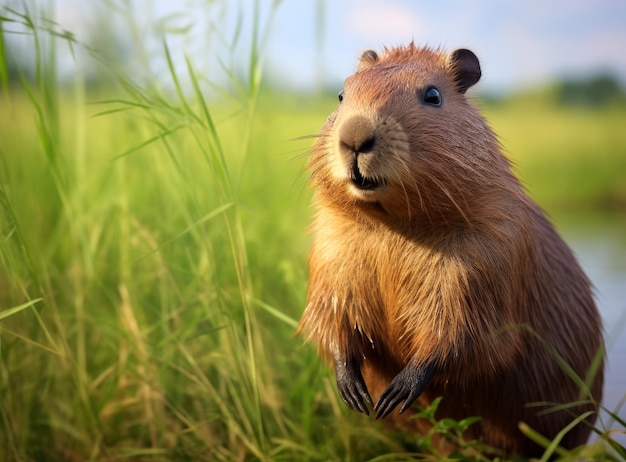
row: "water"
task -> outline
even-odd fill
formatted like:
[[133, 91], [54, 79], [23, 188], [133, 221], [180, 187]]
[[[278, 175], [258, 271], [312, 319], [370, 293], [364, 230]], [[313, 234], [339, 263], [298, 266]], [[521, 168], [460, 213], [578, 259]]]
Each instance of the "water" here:
[[[576, 254], [581, 264], [596, 288], [596, 299], [604, 324], [607, 355], [603, 404], [609, 410], [618, 414], [622, 419], [626, 419], [626, 406], [619, 407], [626, 394], [626, 216], [614, 217], [588, 217], [583, 220], [556, 221], [557, 228]], [[626, 435], [621, 435], [616, 438], [622, 445], [626, 444]], [[612, 427], [619, 428], [619, 424]]]

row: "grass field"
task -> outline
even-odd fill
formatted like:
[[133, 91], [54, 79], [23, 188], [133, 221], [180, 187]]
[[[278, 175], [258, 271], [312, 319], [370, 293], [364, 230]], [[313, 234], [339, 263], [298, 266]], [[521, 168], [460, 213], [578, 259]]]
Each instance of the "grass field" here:
[[[337, 397], [332, 373], [293, 332], [305, 303], [311, 208], [304, 167], [311, 140], [292, 141], [297, 137], [316, 133], [335, 103], [335, 97], [272, 93], [252, 79], [245, 97], [213, 102], [191, 66], [184, 75], [193, 85], [183, 88], [171, 73], [171, 91], [131, 85], [112, 93], [89, 94], [80, 79], [62, 88], [41, 69], [37, 79], [10, 85], [6, 80], [0, 90], [0, 409], [0, 461], [167, 460], [416, 460], [396, 438], [371, 420], [347, 410]], [[554, 213], [588, 207], [622, 207], [626, 201], [626, 140], [624, 107], [567, 111], [549, 104], [514, 102], [485, 105], [485, 111], [536, 199]], [[599, 456], [625, 461], [626, 453], [611, 456], [606, 444], [596, 443], [562, 458]], [[470, 443], [463, 453], [466, 458], [482, 460], [480, 443]], [[409, 443], [415, 450], [428, 451], [427, 440]], [[449, 422], [438, 430], [455, 433]]]

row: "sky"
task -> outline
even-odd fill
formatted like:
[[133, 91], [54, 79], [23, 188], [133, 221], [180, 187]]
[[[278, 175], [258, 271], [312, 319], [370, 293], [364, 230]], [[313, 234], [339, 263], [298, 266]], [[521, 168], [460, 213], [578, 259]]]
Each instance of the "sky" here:
[[[167, 37], [175, 61], [182, 65], [186, 53], [203, 69], [202, 60], [210, 73], [217, 66], [209, 60], [217, 48], [223, 50], [236, 35], [238, 17], [243, 17], [239, 43], [250, 43], [255, 3], [259, 6], [261, 34], [267, 33], [261, 49], [266, 76], [278, 85], [299, 89], [309, 89], [318, 85], [337, 86], [354, 71], [358, 57], [363, 50], [403, 45], [412, 41], [420, 45], [441, 46], [451, 51], [457, 48], [470, 48], [480, 57], [483, 76], [479, 86], [485, 90], [504, 91], [539, 85], [563, 76], [586, 75], [602, 71], [612, 72], [626, 85], [626, 0], [524, 0], [520, 1], [484, 0], [477, 2], [454, 0], [431, 1], [407, 0], [283, 0], [273, 9], [276, 0], [182, 0], [132, 0], [133, 19], [144, 24], [134, 34], [134, 40], [153, 36], [152, 48], [157, 49], [163, 44], [154, 38], [155, 27], [185, 30], [184, 38], [173, 33]], [[85, 20], [95, 5], [105, 5], [105, 0], [55, 0], [56, 20], [65, 28], [77, 33], [78, 37], [89, 32], [90, 21]], [[220, 60], [244, 67], [249, 53], [238, 49]], [[127, 27], [118, 24], [118, 33], [132, 35]], [[110, 4], [125, 4], [118, 0], [109, 0]], [[209, 24], [217, 25], [217, 30], [210, 30]]]
[[[379, 50], [386, 46], [396, 46], [411, 42], [449, 49], [469, 48], [479, 56], [483, 70], [483, 87], [501, 89], [532, 86], [570, 73], [583, 74], [603, 70], [613, 71], [626, 83], [626, 0], [534, 0], [512, 1], [490, 0], [473, 1], [445, 0], [439, 2], [400, 0], [326, 0], [325, 7], [323, 68], [325, 77], [332, 81], [344, 78], [354, 71], [356, 61], [362, 50], [370, 48]], [[286, 1], [279, 8], [269, 55], [273, 65], [277, 65], [293, 81], [309, 84], [316, 74], [316, 59], [311, 44], [315, 43], [315, 2]]]

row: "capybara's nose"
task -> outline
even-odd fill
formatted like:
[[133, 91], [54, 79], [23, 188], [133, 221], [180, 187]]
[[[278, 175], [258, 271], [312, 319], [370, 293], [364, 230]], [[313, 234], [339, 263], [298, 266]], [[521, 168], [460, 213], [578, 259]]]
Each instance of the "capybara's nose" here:
[[339, 143], [341, 152], [345, 154], [354, 155], [364, 154], [372, 151], [375, 146], [375, 134], [374, 125], [366, 118], [362, 116], [353, 116], [343, 122], [339, 129]]

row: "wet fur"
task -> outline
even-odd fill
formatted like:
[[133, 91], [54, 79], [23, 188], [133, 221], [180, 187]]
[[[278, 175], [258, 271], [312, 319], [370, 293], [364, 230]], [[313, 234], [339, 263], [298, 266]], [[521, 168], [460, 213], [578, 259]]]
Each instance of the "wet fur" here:
[[[444, 51], [411, 46], [386, 50], [380, 57], [371, 51], [364, 54], [356, 74], [347, 79], [343, 101], [324, 126], [312, 152], [309, 167], [317, 212], [313, 228], [316, 237], [310, 255], [310, 280], [308, 302], [299, 327], [329, 361], [355, 361], [374, 400], [407, 365], [433, 364], [434, 375], [417, 401], [424, 406], [439, 395], [443, 397], [437, 417], [482, 417], [467, 435], [510, 453], [534, 455], [542, 452], [521, 434], [517, 426], [521, 420], [550, 439], [574, 418], [564, 411], [538, 415], [539, 408], [526, 406], [535, 402], [568, 403], [587, 398], [557, 363], [552, 348], [584, 379], [602, 343], [600, 322], [589, 282], [570, 251], [540, 210], [524, 193], [489, 126], [465, 96], [464, 71]], [[352, 133], [372, 131], [377, 139], [374, 152], [357, 160], [362, 175], [385, 184], [374, 192], [354, 190], [349, 177], [352, 159], [337, 146]], [[443, 94], [442, 107], [430, 107], [419, 101], [420, 90], [434, 84]], [[561, 443], [568, 448], [585, 443], [590, 428], [580, 424]], [[602, 387], [602, 366], [591, 381], [591, 396], [600, 402]], [[403, 420], [404, 424], [425, 432], [426, 422]], [[576, 414], [595, 409], [591, 403], [570, 409]]]

